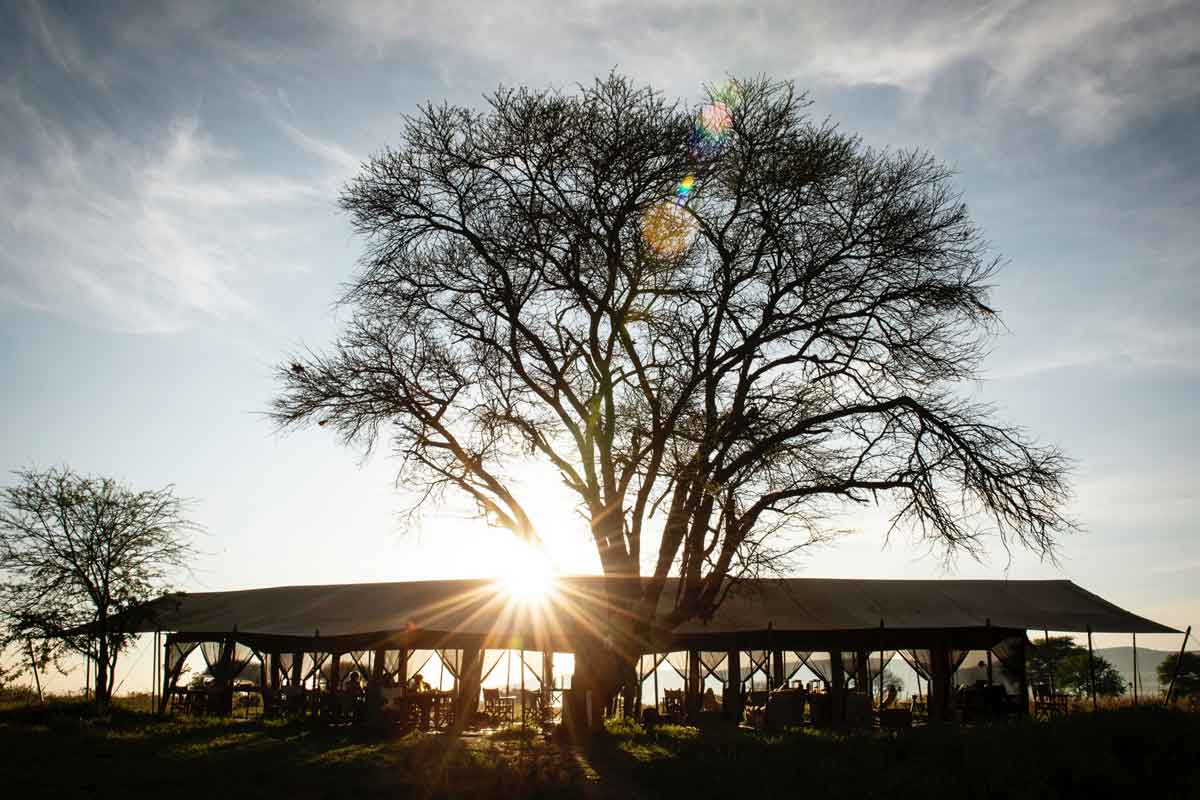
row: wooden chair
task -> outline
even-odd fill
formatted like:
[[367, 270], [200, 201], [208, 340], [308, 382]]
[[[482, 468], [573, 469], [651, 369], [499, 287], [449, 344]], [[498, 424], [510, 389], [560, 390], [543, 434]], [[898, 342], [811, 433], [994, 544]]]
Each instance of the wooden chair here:
[[1034, 703], [1034, 716], [1040, 715], [1045, 717], [1060, 716], [1068, 714], [1070, 709], [1069, 697], [1065, 694], [1052, 692], [1049, 684], [1042, 684], [1033, 685]]
[[457, 710], [457, 699], [454, 693], [450, 691], [442, 692], [432, 692], [432, 725], [437, 730], [448, 730], [454, 726]]
[[540, 690], [521, 690], [522, 723], [540, 725], [543, 721], [545, 713], [543, 696]]
[[764, 729], [766, 720], [766, 708], [769, 698], [769, 692], [762, 690], [752, 690], [746, 694], [746, 700], [744, 706], [744, 718], [753, 727], [757, 729]]
[[685, 721], [686, 717], [686, 708], [685, 691], [681, 689], [677, 690], [668, 689], [664, 691], [663, 710], [663, 715], [665, 719], [675, 723], [681, 723]]
[[502, 697], [498, 688], [493, 689], [483, 688], [484, 707], [483, 712], [494, 722], [498, 724], [513, 724], [515, 697]]

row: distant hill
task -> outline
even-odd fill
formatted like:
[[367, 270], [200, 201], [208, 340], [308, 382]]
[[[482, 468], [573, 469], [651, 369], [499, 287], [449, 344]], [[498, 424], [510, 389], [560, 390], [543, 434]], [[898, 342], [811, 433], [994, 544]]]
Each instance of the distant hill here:
[[[1165, 684], [1160, 686], [1156, 668], [1169, 656], [1173, 655], [1178, 651], [1165, 651], [1139, 647], [1137, 651], [1137, 667], [1140, 674], [1139, 693], [1143, 692], [1150, 696], [1166, 690]], [[1134, 669], [1134, 649], [1131, 645], [1122, 647], [1098, 648], [1094, 652], [1108, 661], [1121, 673], [1127, 684], [1132, 684]], [[1127, 693], [1131, 694], [1133, 690], [1129, 689]]]

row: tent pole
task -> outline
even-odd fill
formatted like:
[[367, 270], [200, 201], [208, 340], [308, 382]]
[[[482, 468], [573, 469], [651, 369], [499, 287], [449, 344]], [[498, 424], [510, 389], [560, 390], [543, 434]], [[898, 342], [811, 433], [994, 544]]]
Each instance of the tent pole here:
[[1049, 656], [1049, 687], [1051, 695], [1055, 694], [1055, 674], [1056, 665], [1053, 653], [1053, 649], [1050, 645], [1050, 637], [1049, 637], [1048, 629], [1044, 631], [1044, 643], [1047, 648], [1047, 652]]
[[1136, 632], [1132, 633], [1133, 653], [1133, 700], [1135, 707], [1138, 703], [1138, 681], [1139, 677], [1138, 668], [1138, 660]]
[[880, 647], [879, 692], [879, 707], [882, 708], [884, 700], [884, 645], [883, 641], [884, 621], [881, 617], [880, 624]]
[[1190, 636], [1191, 626], [1189, 625], [1185, 633], [1177, 658], [1174, 672], [1171, 681], [1169, 685], [1165, 704], [1169, 705], [1171, 701], [1175, 684], [1182, 665], [1182, 661], [1187, 642]]
[[1095, 674], [1091, 627], [1090, 623], [1087, 627], [1089, 668], [1089, 687], [1091, 696], [1093, 711], [1098, 709], [1095, 681]]
[[844, 669], [842, 661], [842, 653], [840, 649], [830, 650], [830, 664], [829, 691], [831, 711], [831, 726], [836, 730], [844, 727], [845, 717], [845, 686]]
[[158, 678], [158, 631], [154, 631], [152, 637], [152, 669], [150, 699], [150, 704], [152, 711], [156, 706], [156, 690], [155, 686]]
[[657, 715], [660, 709], [659, 702], [658, 660], [656, 652], [652, 654], [654, 695], [655, 703], [655, 711]]
[[27, 639], [27, 643], [31, 667], [35, 680], [39, 702], [39, 704], [44, 704], [44, 699], [40, 683], [40, 677], [38, 672], [31, 639]]
[[992, 649], [990, 633], [991, 625], [990, 618], [986, 618], [986, 626], [989, 632], [989, 646], [986, 657], [987, 659], [986, 665], [987, 671], [986, 676], [988, 685], [993, 686], [993, 672]]

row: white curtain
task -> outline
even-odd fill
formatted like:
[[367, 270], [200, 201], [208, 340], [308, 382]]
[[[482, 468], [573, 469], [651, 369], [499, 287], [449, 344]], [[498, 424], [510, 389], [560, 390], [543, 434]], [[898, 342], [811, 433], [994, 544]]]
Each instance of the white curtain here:
[[677, 651], [666, 654], [666, 661], [675, 671], [678, 675], [686, 681], [688, 676], [689, 658], [688, 652], [684, 651]]
[[197, 647], [197, 643], [176, 643], [171, 644], [167, 650], [165, 670], [165, 674], [172, 675], [178, 667]]
[[[520, 660], [523, 665], [523, 670], [525, 671], [527, 684], [530, 677], [541, 687], [543, 679], [543, 653], [540, 651], [522, 651]], [[527, 685], [526, 689], [531, 688]]]
[[808, 660], [812, 651], [784, 651], [784, 668], [785, 682], [790, 683], [793, 677]]
[[764, 684], [769, 683], [770, 657], [770, 652], [766, 650], [752, 650], [746, 651], [747, 661], [747, 668], [742, 676], [742, 684], [755, 685], [755, 681], [760, 675]]
[[654, 672], [664, 660], [666, 660], [667, 654], [663, 653], [654, 653], [652, 654], [643, 654], [639, 660], [639, 677], [642, 682], [651, 677]]
[[[411, 680], [416, 674], [422, 674], [426, 683], [431, 683], [429, 676], [425, 676], [423, 672], [428, 664], [435, 654], [435, 650], [411, 650], [408, 655], [406, 675]], [[397, 663], [399, 658], [398, 654]]]
[[302, 683], [307, 681], [311, 677], [320, 670], [329, 658], [329, 653], [303, 653], [302, 676]]
[[458, 649], [452, 650], [440, 650], [436, 651], [445, 666], [446, 670], [456, 679], [460, 678], [462, 666], [462, 661], [463, 651]]
[[239, 643], [234, 643], [229, 654], [230, 660], [227, 672], [224, 663], [224, 657], [226, 653], [226, 644], [221, 642], [203, 642], [201, 646], [201, 652], [207, 667], [206, 671], [215, 681], [222, 682], [236, 680], [240, 675], [242, 671], [256, 655], [254, 650]]
[[[910, 650], [901, 652], [902, 657], [907, 653], [906, 661], [924, 678], [928, 680], [932, 673], [932, 650]], [[950, 650], [950, 657], [951, 661], [950, 668], [951, 673], [958, 670], [970, 651], [966, 650]]]
[[503, 660], [508, 652], [504, 650], [485, 650], [483, 653], [483, 661], [481, 675], [481, 682], [487, 679], [490, 675]]
[[727, 669], [720, 669], [722, 665], [726, 662], [728, 657], [726, 652], [712, 651], [701, 651], [699, 656], [703, 674], [705, 678], [712, 676], [717, 678], [723, 684], [727, 684]]
[[360, 673], [364, 677], [369, 677], [371, 669], [371, 651], [365, 650], [352, 651], [348, 654], [354, 666]]
[[822, 659], [809, 657], [806, 661], [807, 666], [823, 681], [826, 686], [830, 685], [831, 675], [831, 661], [827, 658]]

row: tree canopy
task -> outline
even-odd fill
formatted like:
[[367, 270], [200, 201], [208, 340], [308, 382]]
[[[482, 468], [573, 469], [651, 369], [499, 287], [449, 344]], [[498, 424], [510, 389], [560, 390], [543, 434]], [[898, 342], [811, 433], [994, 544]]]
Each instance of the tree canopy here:
[[[280, 365], [273, 416], [284, 428], [315, 423], [335, 431], [347, 445], [389, 443], [399, 462], [398, 484], [418, 491], [418, 504], [453, 490], [472, 499], [488, 522], [536, 543], [544, 536], [527, 511], [538, 497], [521, 496], [511, 477], [513, 464], [532, 458], [551, 464], [579, 501], [605, 574], [651, 577], [629, 602], [659, 626], [710, 615], [739, 577], [773, 568], [794, 548], [826, 536], [825, 518], [842, 505], [891, 498], [894, 524], [949, 550], [979, 552], [986, 532], [1046, 555], [1071, 523], [1062, 510], [1068, 495], [1064, 455], [995, 420], [992, 408], [966, 399], [960, 386], [974, 379], [998, 322], [986, 294], [998, 264], [952, 185], [950, 171], [926, 153], [881, 151], [807, 115], [808, 100], [789, 84], [756, 77], [713, 88], [700, 108], [672, 101], [617, 74], [575, 92], [500, 89], [483, 110], [430, 104], [406, 118], [399, 144], [370, 157], [340, 198], [367, 249], [342, 301], [352, 314], [332, 348], [295, 354]], [[668, 613], [654, 616], [667, 576], [682, 578]]]
[[[1173, 696], [1178, 697], [1200, 697], [1200, 653], [1184, 651], [1181, 658], [1179, 653], [1173, 653], [1167, 656], [1157, 667], [1157, 674], [1160, 684], [1164, 687], [1170, 686], [1174, 677], [1174, 683]], [[1178, 664], [1178, 674], [1176, 670]]]
[[[40, 664], [55, 663], [68, 652], [88, 656], [96, 662], [96, 698], [105, 703], [115, 683], [115, 667], [120, 653], [128, 644], [130, 635], [107, 627], [107, 621], [166, 592], [171, 574], [188, 567], [194, 552], [190, 535], [198, 527], [184, 517], [185, 502], [175, 496], [171, 487], [154, 490], [136, 490], [113, 479], [79, 475], [64, 467], [44, 471], [26, 470], [14, 473], [18, 482], [0, 491], [0, 643], [36, 647]], [[76, 629], [97, 622], [105, 634], [81, 635]]]
[[1083, 696], [1090, 693], [1090, 670], [1094, 668], [1096, 693], [1101, 696], [1117, 696], [1125, 691], [1126, 683], [1120, 672], [1104, 657], [1093, 654], [1091, 665], [1087, 648], [1078, 644], [1071, 637], [1051, 637], [1034, 641], [1029, 653], [1028, 674], [1030, 682], [1051, 684], [1058, 691], [1068, 692]]

